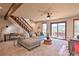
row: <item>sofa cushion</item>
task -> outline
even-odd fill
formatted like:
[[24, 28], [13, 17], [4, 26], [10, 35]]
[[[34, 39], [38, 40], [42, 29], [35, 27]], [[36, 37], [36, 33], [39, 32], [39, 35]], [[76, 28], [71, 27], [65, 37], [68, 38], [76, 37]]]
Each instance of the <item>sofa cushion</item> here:
[[39, 38], [38, 39], [41, 41], [45, 39], [46, 37], [41, 35], [37, 37]]
[[28, 38], [30, 39], [25, 39], [20, 41], [24, 43], [24, 44], [31, 45], [34, 43], [39, 42], [39, 41], [40, 40], [36, 39]]

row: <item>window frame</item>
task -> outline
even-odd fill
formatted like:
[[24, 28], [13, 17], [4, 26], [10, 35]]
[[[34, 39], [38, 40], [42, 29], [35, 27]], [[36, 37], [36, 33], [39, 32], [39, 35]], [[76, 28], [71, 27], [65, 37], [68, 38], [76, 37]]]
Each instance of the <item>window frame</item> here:
[[52, 24], [57, 24], [57, 33], [58, 31], [58, 23], [65, 23], [65, 39], [62, 40], [66, 40], [67, 38], [66, 39], [67, 35], [67, 21], [61, 21], [59, 22], [51, 22], [50, 25], [50, 35], [52, 35]]
[[[46, 22], [42, 23], [42, 31], [41, 31], [42, 33], [45, 34], [43, 33], [43, 24], [46, 24], [46, 34], [48, 29], [48, 24]], [[47, 34], [46, 35], [47, 35]]]
[[73, 37], [74, 39], [75, 31], [75, 21], [79, 20], [79, 19], [73, 19]]

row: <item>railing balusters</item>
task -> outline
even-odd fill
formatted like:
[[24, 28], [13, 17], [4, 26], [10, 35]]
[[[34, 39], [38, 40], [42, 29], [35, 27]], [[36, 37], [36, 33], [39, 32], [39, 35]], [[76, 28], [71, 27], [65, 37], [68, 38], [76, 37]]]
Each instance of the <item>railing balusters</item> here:
[[26, 20], [22, 17], [12, 16], [9, 16], [15, 21], [23, 28], [27, 31], [28, 31], [28, 32], [33, 30], [33, 28], [29, 25], [27, 21], [24, 21]]

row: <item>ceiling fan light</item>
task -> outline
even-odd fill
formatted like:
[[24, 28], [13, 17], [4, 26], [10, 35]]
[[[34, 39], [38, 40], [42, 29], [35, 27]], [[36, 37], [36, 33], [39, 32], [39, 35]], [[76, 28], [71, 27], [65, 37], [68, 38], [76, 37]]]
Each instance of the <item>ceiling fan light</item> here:
[[48, 18], [50, 17], [46, 18], [48, 20], [51, 18]]
[[47, 14], [47, 18], [50, 18], [50, 14], [48, 12]]

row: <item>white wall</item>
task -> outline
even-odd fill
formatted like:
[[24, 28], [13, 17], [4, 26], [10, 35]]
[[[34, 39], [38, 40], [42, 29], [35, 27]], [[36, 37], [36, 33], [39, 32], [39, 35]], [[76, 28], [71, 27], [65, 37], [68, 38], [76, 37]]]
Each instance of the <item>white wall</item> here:
[[19, 33], [20, 32], [19, 27], [18, 29], [15, 25], [11, 24], [7, 26], [9, 27], [8, 28], [4, 28], [3, 33]]
[[[8, 20], [4, 20], [4, 18], [0, 18], [0, 35], [1, 33], [0, 37], [0, 41], [3, 40], [4, 40], [4, 34], [9, 33], [19, 33], [20, 31], [21, 30]], [[6, 24], [8, 27], [9, 28], [6, 28]]]

